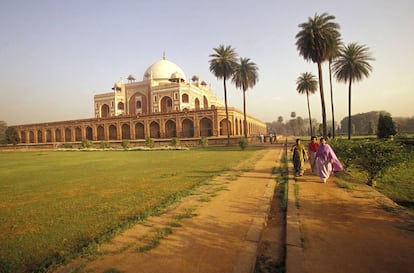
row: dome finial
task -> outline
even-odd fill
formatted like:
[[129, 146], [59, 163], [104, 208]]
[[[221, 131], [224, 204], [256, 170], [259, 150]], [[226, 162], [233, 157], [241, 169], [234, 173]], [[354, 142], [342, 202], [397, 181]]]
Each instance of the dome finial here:
[[167, 60], [166, 59], [165, 49], [163, 52], [163, 60]]

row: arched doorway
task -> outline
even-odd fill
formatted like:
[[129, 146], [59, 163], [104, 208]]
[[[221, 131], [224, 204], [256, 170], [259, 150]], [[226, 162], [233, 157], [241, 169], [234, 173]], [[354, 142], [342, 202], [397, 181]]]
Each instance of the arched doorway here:
[[209, 108], [208, 103], [208, 101], [206, 96], [203, 96], [203, 109], [207, 110]]
[[136, 122], [135, 129], [135, 138], [138, 139], [145, 139], [145, 135], [144, 126], [142, 123], [138, 122], [137, 124]]
[[154, 121], [152, 123], [151, 121], [150, 128], [150, 138], [160, 138], [160, 127], [158, 123]]
[[110, 125], [109, 128], [109, 140], [117, 140], [117, 127], [114, 125]]
[[165, 124], [165, 130], [166, 138], [169, 138], [176, 137], [176, 125], [174, 121], [170, 120], [168, 120]]
[[109, 117], [110, 115], [110, 109], [108, 105], [107, 104], [103, 104], [105, 105], [102, 105], [101, 110], [101, 117], [104, 118]]
[[104, 126], [103, 125], [99, 125], [97, 128], [97, 140], [105, 140]]
[[34, 133], [35, 132], [31, 131], [29, 133], [29, 143], [34, 143], [35, 142], [34, 139]]
[[196, 98], [195, 101], [195, 110], [198, 110], [196, 111], [200, 110], [200, 102], [198, 98]]
[[82, 132], [81, 128], [77, 127], [76, 129], [75, 127], [75, 141], [82, 141]]
[[172, 110], [172, 99], [169, 97], [166, 96], [162, 98], [160, 103], [161, 105], [161, 111], [162, 113], [171, 112]]
[[[220, 135], [227, 135], [227, 119], [224, 119], [220, 121]], [[231, 124], [230, 120], [228, 124], [229, 128], [229, 134], [232, 135], [232, 131], [231, 129], [232, 127]]]
[[93, 140], [93, 131], [91, 127], [89, 126], [87, 127], [86, 128], [86, 139], [89, 140]]
[[65, 141], [72, 141], [71, 130], [70, 128], [65, 128]]
[[58, 127], [55, 131], [55, 141], [58, 142], [62, 142], [62, 138], [61, 131]]
[[212, 130], [213, 132], [213, 124], [211, 120], [207, 118], [202, 118], [200, 121], [200, 136], [203, 137], [208, 137], [213, 135]]
[[182, 137], [188, 138], [186, 137], [194, 137], [194, 125], [192, 120], [188, 119], [184, 119], [182, 123]]
[[123, 124], [121, 128], [122, 132], [122, 140], [129, 139], [131, 139], [130, 134], [130, 128], [129, 124]]

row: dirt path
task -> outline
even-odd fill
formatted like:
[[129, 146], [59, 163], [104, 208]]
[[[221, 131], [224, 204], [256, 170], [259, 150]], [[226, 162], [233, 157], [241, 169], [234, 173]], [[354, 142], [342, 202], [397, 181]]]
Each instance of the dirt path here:
[[[90, 260], [78, 260], [54, 272], [70, 272], [75, 269], [79, 272], [104, 272], [112, 269], [122, 273], [135, 272], [181, 272], [215, 272], [219, 273], [228, 272], [253, 272], [259, 240], [270, 209], [270, 202], [273, 197], [275, 182], [271, 174], [272, 169], [278, 162], [281, 149], [272, 148], [260, 151], [256, 153], [253, 159], [245, 163], [255, 168], [246, 173], [241, 171], [247, 167], [243, 164], [236, 170], [216, 178], [207, 185], [200, 188], [192, 195], [185, 198], [177, 205], [159, 217], [151, 217], [143, 224], [138, 224], [121, 235], [115, 238], [111, 242], [101, 246], [99, 255]], [[159, 240], [159, 245], [143, 253], [138, 250], [152, 245], [156, 236], [165, 238]], [[283, 242], [283, 238], [279, 238], [279, 242]]]
[[330, 178], [327, 184], [323, 184], [317, 177], [307, 173], [306, 175], [297, 179], [299, 202], [298, 216], [303, 252], [303, 256], [297, 255], [303, 260], [295, 262], [303, 263], [303, 272], [345, 273], [388, 272], [414, 272], [414, 215], [408, 211], [400, 207], [384, 196], [373, 189], [363, 184], [355, 184], [355, 189], [347, 190], [340, 188], [334, 182], [335, 178]]

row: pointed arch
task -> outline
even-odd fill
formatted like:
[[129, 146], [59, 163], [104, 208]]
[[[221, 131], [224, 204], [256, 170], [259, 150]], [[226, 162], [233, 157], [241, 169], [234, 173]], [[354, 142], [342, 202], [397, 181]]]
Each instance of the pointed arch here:
[[193, 137], [194, 137], [194, 125], [193, 121], [187, 118], [182, 121], [182, 136], [186, 138]]
[[205, 117], [200, 120], [200, 136], [203, 137], [208, 137], [213, 135], [213, 123], [211, 119]]
[[160, 127], [158, 123], [154, 121], [152, 123], [151, 121], [150, 128], [150, 138], [160, 138]]
[[135, 124], [135, 138], [138, 139], [145, 139], [145, 135], [144, 124], [140, 122], [139, 122]]
[[106, 118], [110, 116], [110, 109], [108, 105], [107, 104], [103, 104], [101, 107], [101, 116], [102, 118]]
[[122, 133], [121, 134], [121, 138], [122, 140], [131, 139], [130, 129], [130, 125], [126, 123], [122, 125], [121, 129]]

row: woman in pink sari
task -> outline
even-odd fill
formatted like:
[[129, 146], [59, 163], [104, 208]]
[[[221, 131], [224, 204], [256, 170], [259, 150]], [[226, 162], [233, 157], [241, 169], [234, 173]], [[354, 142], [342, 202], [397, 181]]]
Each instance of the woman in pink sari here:
[[326, 183], [327, 179], [332, 175], [334, 171], [342, 171], [343, 167], [330, 145], [326, 143], [326, 139], [322, 137], [320, 140], [320, 144], [316, 153], [316, 170], [318, 175], [323, 183]]

